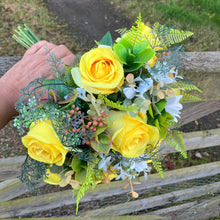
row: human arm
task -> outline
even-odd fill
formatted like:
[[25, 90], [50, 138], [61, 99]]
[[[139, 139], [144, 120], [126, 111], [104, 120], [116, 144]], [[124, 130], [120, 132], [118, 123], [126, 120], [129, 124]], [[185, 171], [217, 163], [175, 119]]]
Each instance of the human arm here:
[[0, 78], [0, 129], [4, 127], [13, 117], [17, 115], [15, 108], [15, 104], [18, 100], [20, 95], [21, 89], [27, 87], [28, 84], [35, 79], [45, 76], [51, 79], [51, 73], [49, 65], [46, 60], [48, 57], [48, 53], [46, 53], [45, 48], [51, 49], [51, 52], [55, 53], [66, 65], [71, 65], [74, 58], [74, 55], [63, 45], [58, 46], [53, 44], [46, 41], [40, 41], [27, 50], [22, 59], [17, 63]]

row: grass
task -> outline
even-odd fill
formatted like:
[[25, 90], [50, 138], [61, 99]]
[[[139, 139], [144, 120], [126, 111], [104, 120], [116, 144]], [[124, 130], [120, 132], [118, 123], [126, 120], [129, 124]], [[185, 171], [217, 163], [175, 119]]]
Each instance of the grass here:
[[23, 25], [24, 23], [28, 25], [40, 39], [45, 40], [52, 42], [56, 44], [63, 44], [67, 46], [71, 51], [76, 52], [81, 50], [77, 43], [77, 39], [71, 36], [70, 30], [65, 22], [59, 19], [51, 12], [47, 8], [44, 0], [1, 0], [0, 7], [0, 56], [22, 56], [26, 50], [22, 46], [18, 45], [12, 37], [13, 34], [18, 25]]
[[220, 0], [159, 0], [155, 1], [151, 0], [130, 0], [126, 1], [120, 0], [113, 0], [115, 4], [119, 5], [125, 14], [129, 12], [129, 16], [134, 20], [140, 12], [144, 21], [151, 26], [157, 21], [161, 24], [165, 24], [168, 26], [173, 26], [175, 25], [178, 29], [191, 31], [194, 32], [193, 38], [192, 36], [190, 40], [185, 41], [184, 46], [187, 51], [216, 51], [220, 50], [220, 30], [219, 26], [220, 22]]

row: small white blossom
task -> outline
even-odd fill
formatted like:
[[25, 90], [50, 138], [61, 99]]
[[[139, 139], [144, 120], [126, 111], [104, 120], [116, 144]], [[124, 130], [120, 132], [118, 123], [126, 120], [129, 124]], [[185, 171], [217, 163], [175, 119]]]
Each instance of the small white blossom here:
[[86, 93], [84, 89], [80, 88], [76, 88], [76, 89], [78, 92], [78, 96], [79, 98], [83, 98], [86, 97]]
[[175, 117], [180, 117], [179, 114], [180, 114], [180, 110], [183, 108], [182, 104], [179, 103], [180, 99], [184, 96], [180, 95], [179, 96], [169, 97], [167, 98], [167, 102], [165, 108], [165, 110], [169, 113], [174, 117], [174, 121], [177, 122], [177, 118]]
[[126, 98], [130, 99], [134, 98], [134, 97], [136, 94], [136, 89], [133, 87], [126, 87], [128, 88], [124, 88], [123, 91], [126, 97]]

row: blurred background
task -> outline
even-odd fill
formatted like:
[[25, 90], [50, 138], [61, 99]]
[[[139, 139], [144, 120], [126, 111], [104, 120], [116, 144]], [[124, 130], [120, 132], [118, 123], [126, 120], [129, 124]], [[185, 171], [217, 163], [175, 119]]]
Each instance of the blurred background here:
[[220, 0], [125, 0], [46, 0], [0, 0], [0, 56], [22, 56], [26, 50], [19, 45], [11, 38], [17, 26], [26, 23], [36, 34], [40, 39], [50, 41], [56, 44], [65, 44], [72, 52], [76, 53], [94, 45], [94, 40], [99, 40], [109, 29], [114, 38], [117, 36], [114, 30], [131, 26], [140, 12], [143, 19], [147, 24], [151, 26], [156, 22], [170, 26], [176, 26], [178, 29], [191, 31], [195, 34], [189, 39], [184, 42], [185, 51], [216, 51], [220, 49]]

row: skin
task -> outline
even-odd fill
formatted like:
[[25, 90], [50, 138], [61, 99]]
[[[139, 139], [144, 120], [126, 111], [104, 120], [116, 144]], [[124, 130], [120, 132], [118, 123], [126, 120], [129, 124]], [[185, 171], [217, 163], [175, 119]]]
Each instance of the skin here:
[[0, 78], [0, 129], [4, 127], [12, 118], [18, 114], [14, 108], [15, 104], [18, 100], [20, 95], [21, 89], [27, 87], [28, 84], [35, 79], [40, 77], [47, 76], [48, 78], [52, 78], [50, 69], [49, 65], [46, 60], [49, 56], [48, 53], [45, 53], [45, 47], [49, 48], [54, 53], [60, 58], [61, 58], [64, 63], [70, 66], [75, 56], [63, 45], [58, 46], [54, 44], [50, 43], [46, 41], [40, 41], [27, 50], [22, 59], [17, 63]]

